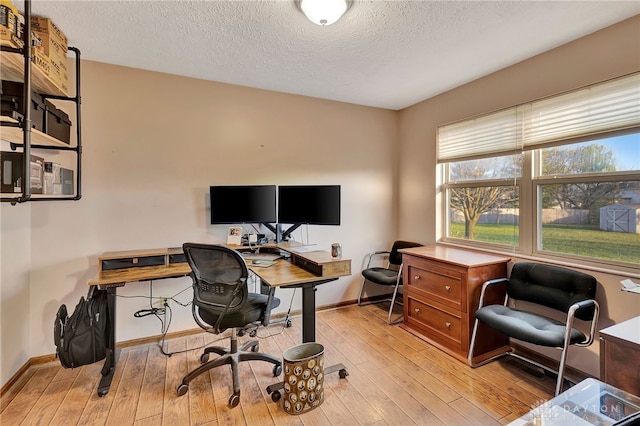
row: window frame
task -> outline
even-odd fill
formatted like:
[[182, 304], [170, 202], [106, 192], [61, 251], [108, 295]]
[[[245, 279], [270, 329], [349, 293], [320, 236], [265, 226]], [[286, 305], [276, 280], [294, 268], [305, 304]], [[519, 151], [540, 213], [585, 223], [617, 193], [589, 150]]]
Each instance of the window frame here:
[[[517, 140], [514, 144], [514, 149], [494, 153], [485, 149], [478, 154], [467, 149], [462, 155], [453, 154], [442, 145], [441, 137], [450, 137], [449, 129], [466, 129], [476, 121], [487, 123], [487, 118], [494, 114], [499, 118], [508, 110], [515, 110], [519, 119], [527, 115], [527, 108], [539, 101], [531, 102], [438, 127], [437, 138], [437, 175], [436, 201], [439, 205], [440, 216], [436, 233], [436, 242], [491, 251], [504, 254], [516, 254], [520, 257], [543, 260], [553, 262], [572, 263], [578, 266], [608, 271], [613, 267], [619, 273], [640, 274], [640, 262], [637, 264], [542, 250], [542, 230], [541, 201], [542, 187], [549, 184], [592, 183], [597, 182], [619, 182], [640, 180], [640, 170], [635, 170], [574, 174], [542, 175], [542, 150], [553, 146], [567, 146], [579, 143], [599, 140], [619, 135], [640, 133], [640, 124], [637, 104], [631, 106], [637, 124], [629, 124], [629, 120], [619, 128], [608, 128], [595, 132], [590, 132], [587, 126], [582, 134], [573, 134], [563, 138], [550, 139], [546, 142]], [[520, 197], [518, 201], [519, 213], [518, 244], [514, 246], [450, 237], [451, 223], [450, 189], [455, 188], [487, 187], [488, 186], [517, 186]], [[450, 168], [452, 163], [480, 158], [488, 158], [514, 154], [522, 154], [521, 177], [490, 179], [474, 181], [450, 181]], [[602, 84], [618, 84], [619, 80], [629, 77], [632, 82], [640, 78], [639, 72], [586, 87], [587, 91], [594, 86], [598, 90]], [[585, 91], [585, 87], [555, 96], [562, 101], [562, 96], [573, 96], [574, 92]], [[464, 140], [454, 133], [454, 150]], [[632, 99], [626, 94], [625, 102], [638, 97], [638, 89], [633, 89]], [[459, 146], [468, 147], [474, 144], [467, 141]], [[549, 99], [553, 102], [553, 96], [541, 99], [544, 103]], [[527, 119], [523, 119], [521, 125], [528, 125]], [[511, 125], [505, 127], [511, 136]], [[469, 138], [474, 136], [471, 130]]]

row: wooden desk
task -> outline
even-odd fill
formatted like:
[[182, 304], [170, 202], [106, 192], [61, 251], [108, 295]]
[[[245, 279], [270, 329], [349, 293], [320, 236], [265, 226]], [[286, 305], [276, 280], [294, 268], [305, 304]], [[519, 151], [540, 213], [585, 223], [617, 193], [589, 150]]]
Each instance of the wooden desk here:
[[606, 383], [630, 393], [640, 396], [640, 317], [636, 317], [600, 330], [600, 379]]
[[[116, 289], [130, 282], [148, 281], [185, 276], [191, 274], [191, 269], [185, 259], [181, 248], [119, 251], [105, 253], [99, 257], [99, 270], [96, 276], [88, 282], [88, 285], [107, 290], [111, 325], [107, 354], [98, 391], [100, 397], [108, 393], [118, 359], [119, 352], [116, 347], [115, 331], [116, 301]], [[280, 260], [270, 267], [254, 267], [250, 264], [246, 265], [263, 283], [271, 287], [293, 287], [302, 288], [302, 317], [303, 343], [315, 341], [315, 291], [317, 286], [351, 274], [351, 259], [332, 259], [329, 253], [323, 251], [297, 252], [294, 245], [284, 244], [270, 247], [286, 251], [291, 254], [291, 261]], [[341, 370], [341, 377], [344, 366], [338, 364], [333, 371]], [[280, 388], [276, 386], [270, 388], [270, 393]], [[237, 249], [248, 249], [246, 246]]]

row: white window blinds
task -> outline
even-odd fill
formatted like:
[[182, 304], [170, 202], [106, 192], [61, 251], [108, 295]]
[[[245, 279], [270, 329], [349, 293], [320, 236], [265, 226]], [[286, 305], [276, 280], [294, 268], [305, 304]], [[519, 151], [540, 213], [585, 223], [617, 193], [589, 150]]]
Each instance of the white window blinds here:
[[442, 162], [501, 154], [505, 155], [521, 149], [535, 149], [538, 145], [560, 144], [573, 138], [598, 134], [616, 130], [621, 130], [640, 126], [640, 73], [628, 76], [595, 85], [585, 88], [511, 108], [487, 115], [439, 127], [438, 132], [438, 161]]

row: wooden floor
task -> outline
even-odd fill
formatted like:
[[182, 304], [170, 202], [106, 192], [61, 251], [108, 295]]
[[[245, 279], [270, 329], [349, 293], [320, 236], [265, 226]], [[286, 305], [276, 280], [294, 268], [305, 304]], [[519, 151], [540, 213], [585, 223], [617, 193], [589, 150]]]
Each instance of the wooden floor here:
[[[274, 382], [271, 364], [260, 362], [242, 362], [240, 371], [241, 391], [240, 405], [232, 409], [226, 406], [232, 389], [229, 366], [214, 369], [192, 381], [188, 393], [179, 398], [175, 389], [185, 374], [199, 364], [200, 350], [193, 350], [168, 357], [162, 355], [157, 344], [123, 348], [110, 392], [105, 397], [97, 397], [96, 390], [102, 362], [72, 370], [62, 369], [58, 362], [32, 367], [1, 399], [0, 425], [61, 425], [90, 424], [141, 425], [317, 425], [493, 425], [509, 423], [552, 396], [554, 383], [551, 377], [536, 378], [508, 358], [473, 369], [395, 326], [386, 325], [385, 305], [352, 306], [317, 313], [317, 341], [325, 345], [325, 366], [343, 362], [350, 373], [345, 380], [333, 373], [325, 378], [325, 401], [317, 408], [298, 416], [285, 414], [280, 402], [273, 403], [265, 388]], [[283, 350], [301, 342], [301, 318], [293, 318], [293, 327], [283, 329], [281, 323], [260, 329], [260, 351], [281, 355]], [[220, 337], [203, 333], [169, 341], [169, 351], [195, 348]]]

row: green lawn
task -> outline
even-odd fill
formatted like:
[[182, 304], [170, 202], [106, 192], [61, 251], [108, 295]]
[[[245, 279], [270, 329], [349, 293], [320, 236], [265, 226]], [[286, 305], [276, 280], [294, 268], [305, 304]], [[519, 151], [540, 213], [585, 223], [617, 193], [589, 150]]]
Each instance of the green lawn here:
[[[596, 227], [589, 227], [573, 225], [544, 225], [542, 231], [542, 244], [545, 251], [571, 254], [588, 257], [625, 262], [636, 264], [640, 263], [640, 234], [601, 231]], [[479, 241], [512, 246], [517, 245], [518, 237], [518, 228], [511, 225], [487, 224], [476, 224], [474, 240]], [[464, 223], [453, 223], [450, 229], [450, 236], [456, 238], [464, 238]]]

